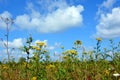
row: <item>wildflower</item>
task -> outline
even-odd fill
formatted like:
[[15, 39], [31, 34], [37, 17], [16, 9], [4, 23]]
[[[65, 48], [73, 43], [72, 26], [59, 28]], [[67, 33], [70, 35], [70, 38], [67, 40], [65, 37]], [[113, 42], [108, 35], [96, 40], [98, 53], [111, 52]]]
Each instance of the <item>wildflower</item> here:
[[86, 51], [82, 51], [84, 52], [82, 53], [86, 55], [88, 53]]
[[35, 49], [39, 51], [41, 49], [39, 47]]
[[32, 80], [37, 80], [37, 77], [32, 77]]
[[112, 76], [119, 77], [120, 75], [119, 73], [115, 73], [116, 74], [112, 74], [114, 75]]
[[43, 50], [44, 53], [47, 53], [47, 50]]
[[36, 46], [32, 46], [31, 45], [32, 49], [36, 49], [38, 47]]
[[10, 66], [4, 65], [2, 65], [3, 69], [8, 69], [9, 67]]
[[45, 42], [37, 42], [36, 44], [41, 47], [44, 46], [45, 46]]
[[78, 40], [77, 40], [73, 43], [76, 45], [82, 45], [82, 41]]
[[96, 38], [97, 41], [102, 41], [102, 39], [100, 38]]
[[49, 64], [51, 65], [46, 66], [47, 69], [55, 68], [55, 65]]
[[68, 51], [74, 55], [77, 55], [77, 51], [73, 50], [70, 50]]
[[23, 62], [23, 67], [26, 67], [27, 63], [28, 62]]
[[72, 55], [70, 54], [75, 55], [77, 55], [78, 54], [77, 51], [72, 49], [73, 50], [68, 50], [62, 53], [65, 54], [70, 55], [68, 54]]
[[50, 68], [55, 68], [55, 66], [53, 65], [49, 65]]
[[67, 59], [69, 57], [67, 56], [63, 56], [64, 59]]
[[32, 46], [32, 49], [39, 50], [41, 49], [37, 46]]
[[116, 68], [112, 67], [108, 69], [111, 71], [114, 71], [115, 69]]
[[104, 71], [105, 75], [109, 75], [109, 70], [106, 70]]

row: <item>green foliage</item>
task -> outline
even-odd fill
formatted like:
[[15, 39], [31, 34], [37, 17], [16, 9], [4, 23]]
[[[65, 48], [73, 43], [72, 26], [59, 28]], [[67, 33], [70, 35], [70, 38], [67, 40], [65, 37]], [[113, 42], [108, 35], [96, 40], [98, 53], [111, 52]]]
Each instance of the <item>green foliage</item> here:
[[26, 58], [22, 57], [20, 57], [18, 63], [21, 63], [26, 62]]
[[[118, 42], [118, 46], [115, 47], [112, 40], [110, 40], [110, 46], [111, 46], [110, 50], [106, 48], [105, 47], [102, 51], [102, 47], [101, 43], [102, 39], [100, 38], [96, 38], [97, 42], [95, 47], [94, 50], [92, 50], [86, 51], [86, 50], [82, 44], [83, 43], [79, 40], [75, 41], [73, 46], [72, 49], [68, 50], [64, 50], [64, 48], [63, 46], [61, 47], [63, 51], [62, 50], [61, 56], [59, 56], [61, 60], [51, 61], [50, 53], [46, 48], [47, 46], [45, 42], [36, 42], [36, 44], [34, 45], [32, 45], [33, 40], [31, 35], [27, 40], [26, 43], [21, 50], [25, 52], [27, 54], [26, 58], [21, 57], [17, 63], [13, 60], [14, 61], [5, 63], [1, 62], [0, 65], [0, 79], [3, 80], [119, 80], [120, 77], [116, 77], [112, 74], [120, 74], [120, 51], [119, 49], [120, 45]], [[115, 54], [113, 56], [107, 53], [111, 52]], [[28, 55], [33, 54], [32, 58]], [[111, 61], [107, 59], [108, 58], [112, 59], [111, 60]], [[82, 57], [78, 56], [81, 55], [82, 55]], [[31, 51], [33, 52], [30, 52]]]

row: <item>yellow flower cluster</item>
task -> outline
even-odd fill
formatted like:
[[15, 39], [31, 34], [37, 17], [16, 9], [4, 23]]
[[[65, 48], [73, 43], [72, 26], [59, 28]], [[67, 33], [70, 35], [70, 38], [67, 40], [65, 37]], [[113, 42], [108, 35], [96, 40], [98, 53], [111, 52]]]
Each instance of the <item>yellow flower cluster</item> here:
[[38, 50], [42, 50], [37, 46], [32, 46], [32, 49]]
[[56, 68], [54, 67], [56, 66], [51, 64], [47, 66], [46, 65], [46, 69]]
[[37, 45], [40, 46], [40, 47], [45, 46], [45, 42], [36, 42]]
[[67, 56], [63, 56], [63, 59], [67, 59], [68, 57]]
[[5, 69], [9, 69], [9, 66], [7, 65], [2, 65], [2, 68]]
[[74, 55], [77, 55], [78, 54], [76, 50], [69, 50], [66, 52]]
[[104, 71], [105, 75], [109, 75], [110, 71], [109, 73], [109, 70], [106, 70]]
[[37, 80], [37, 77], [32, 77], [32, 80]]
[[102, 39], [100, 38], [96, 38], [97, 41], [102, 41]]

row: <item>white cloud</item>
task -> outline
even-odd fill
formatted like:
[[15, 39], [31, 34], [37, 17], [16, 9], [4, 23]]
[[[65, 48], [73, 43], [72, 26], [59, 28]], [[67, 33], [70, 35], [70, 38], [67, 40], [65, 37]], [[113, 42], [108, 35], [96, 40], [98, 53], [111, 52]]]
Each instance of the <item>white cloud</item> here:
[[49, 50], [54, 50], [55, 48], [55, 46], [51, 46], [47, 47]]
[[30, 14], [25, 14], [17, 16], [15, 20], [15, 24], [21, 28], [24, 29], [30, 29], [35, 30], [42, 33], [50, 33], [64, 30], [65, 29], [72, 27], [80, 26], [82, 23], [83, 19], [81, 13], [84, 9], [83, 6], [79, 5], [77, 6], [68, 6], [63, 8], [63, 6], [61, 9], [60, 5], [57, 9], [53, 10], [51, 11], [53, 12], [49, 12], [45, 15], [42, 14], [34, 8], [33, 4], [29, 3], [31, 4], [28, 4], [28, 9], [31, 11]]
[[1, 19], [4, 18], [4, 19], [7, 18], [11, 18], [12, 16], [8, 11], [4, 11], [4, 12], [0, 14], [0, 29], [7, 27], [6, 26], [5, 22]]
[[[19, 52], [18, 47], [19, 49], [22, 45], [23, 46], [24, 39], [20, 38], [16, 38], [18, 39], [14, 39], [13, 41], [9, 41], [8, 43], [9, 45], [9, 49], [8, 50], [10, 54], [10, 57], [13, 56], [17, 59], [20, 57], [17, 55], [23, 55], [23, 54]], [[1, 48], [0, 53], [0, 60], [4, 60], [2, 59], [6, 58], [6, 60], [8, 55], [6, 54], [7, 52], [6, 51], [6, 47], [5, 49], [4, 43], [6, 43], [6, 41], [2, 41], [4, 42], [0, 41], [0, 50]], [[14, 48], [14, 49], [13, 50], [13, 48]], [[12, 59], [12, 58], [11, 57], [11, 59]]]
[[[16, 16], [15, 21], [14, 19], [14, 24], [20, 28], [18, 29], [22, 28], [21, 29], [29, 30], [33, 30], [37, 31], [41, 33], [51, 33], [61, 31], [72, 27], [76, 27], [81, 26], [82, 22], [83, 22], [83, 18], [81, 13], [84, 9], [82, 5], [73, 6], [69, 6], [69, 5], [66, 1], [62, 0], [54, 1], [55, 0], [51, 1], [46, 2], [46, 0], [45, 3], [47, 3], [46, 8], [47, 8], [47, 11], [45, 13], [38, 9], [40, 9], [41, 9], [41, 4], [43, 8], [44, 7], [45, 7], [43, 4], [39, 3], [38, 2], [39, 6], [34, 6], [36, 5], [35, 4], [29, 3], [28, 4], [26, 9], [28, 10], [28, 14], [26, 13], [25, 13], [22, 15], [20, 15]], [[1, 16], [5, 18], [8, 18], [13, 16], [8, 12], [6, 11], [1, 14], [0, 15]], [[1, 19], [0, 21], [0, 28], [4, 28], [6, 26], [4, 22]], [[51, 5], [48, 6], [48, 2]], [[38, 8], [37, 10], [36, 7]], [[44, 3], [44, 1], [44, 0], [43, 1]]]
[[23, 39], [21, 38], [17, 38], [19, 39], [14, 39], [13, 42], [9, 42], [9, 46], [13, 47], [14, 48], [18, 48], [22, 46], [23, 46]]
[[[64, 8], [68, 6], [70, 4], [67, 4], [66, 0], [38, 0], [37, 2], [40, 6], [41, 11], [47, 12], [51, 12], [59, 8]], [[75, 1], [76, 0], [74, 0], [74, 1]], [[44, 5], [43, 6], [43, 4], [44, 4]]]
[[[9, 48], [18, 48], [22, 46], [23, 46], [23, 41], [25, 41], [21, 38], [17, 38], [17, 39], [12, 40], [14, 41], [8, 41], [8, 44]], [[0, 45], [2, 45], [0, 47], [4, 47], [4, 42], [6, 45], [6, 41], [0, 41]]]
[[103, 2], [101, 6], [109, 9], [110, 8], [112, 7], [116, 0], [107, 0]]
[[96, 35], [97, 33], [97, 36], [102, 36], [100, 37], [108, 38], [119, 37], [120, 35], [120, 7], [116, 7], [118, 8], [113, 8], [111, 13], [103, 14], [100, 19], [100, 23], [96, 26], [97, 31]]
[[112, 11], [110, 10], [114, 7], [113, 6], [116, 2], [116, 0], [104, 0], [106, 1], [102, 1], [104, 2], [98, 7], [97, 16], [102, 16], [100, 15], [106, 13], [106, 11]]

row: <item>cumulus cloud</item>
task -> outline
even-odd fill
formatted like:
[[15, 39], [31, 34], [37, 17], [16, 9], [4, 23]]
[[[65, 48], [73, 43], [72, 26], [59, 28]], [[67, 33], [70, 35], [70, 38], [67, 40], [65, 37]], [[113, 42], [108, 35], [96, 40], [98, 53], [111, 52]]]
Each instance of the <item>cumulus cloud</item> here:
[[[66, 0], [38, 0], [37, 3], [39, 4], [41, 11], [45, 13], [46, 12], [51, 12], [59, 8], [64, 8], [68, 6], [70, 4], [67, 4]], [[74, 2], [69, 2], [72, 3]], [[71, 0], [71, 1], [72, 1], [73, 0]], [[74, 0], [74, 1], [75, 1], [76, 0]], [[44, 5], [43, 6], [43, 4], [44, 4]]]
[[105, 0], [101, 6], [105, 7], [106, 8], [111, 8], [115, 2], [117, 0], [107, 0], [106, 2]]
[[103, 1], [103, 2], [98, 8], [98, 9], [97, 15], [100, 16], [98, 15], [102, 16], [100, 15], [107, 12], [105, 11], [111, 11], [111, 10], [116, 2], [116, 0], [107, 0]]
[[[18, 50], [18, 47], [19, 49], [22, 45], [23, 47], [24, 39], [20, 38], [17, 38], [12, 41], [8, 41], [9, 49], [8, 50], [10, 54], [10, 57], [13, 56], [17, 59], [19, 59], [19, 58], [18, 54], [19, 55], [23, 56], [22, 55]], [[6, 52], [7, 54], [6, 49], [4, 44], [6, 44], [6, 41], [1, 41], [0, 39], [0, 60], [3, 60], [4, 58], [7, 59], [8, 54], [7, 56]]]
[[[25, 41], [21, 38], [16, 38], [18, 39], [14, 39], [13, 41], [8, 41], [9, 48], [18, 48], [22, 46], [23, 46], [23, 41]], [[4, 44], [8, 43], [5, 41], [0, 41], [0, 47], [4, 47]]]
[[[83, 18], [81, 13], [84, 9], [82, 5], [72, 6], [71, 4], [71, 6], [65, 1], [67, 0], [59, 0], [55, 1], [57, 0], [46, 1], [42, 0], [44, 2], [37, 1], [38, 5], [37, 6], [33, 3], [28, 3], [26, 8], [28, 12], [29, 13], [25, 13], [21, 15], [16, 16], [16, 18], [14, 20], [14, 24], [21, 29], [28, 30], [32, 30], [37, 31], [41, 33], [51, 33], [61, 31], [72, 27], [76, 27], [81, 26], [82, 22], [83, 22]], [[1, 14], [0, 15], [1, 16], [5, 18], [8, 18], [13, 16], [7, 11], [6, 11]], [[4, 28], [5, 26], [4, 22], [1, 19], [0, 21], [0, 28]], [[43, 11], [41, 7], [45, 8], [47, 9], [43, 9], [47, 11]], [[46, 3], [46, 5], [44, 5], [41, 3]]]
[[23, 46], [23, 39], [21, 38], [17, 38], [19, 39], [14, 39], [13, 42], [9, 42], [9, 45], [14, 48], [18, 48], [22, 46]]
[[96, 26], [97, 32], [97, 36], [102, 36], [100, 37], [108, 38], [119, 37], [120, 35], [120, 7], [116, 7], [118, 8], [113, 8], [111, 13], [103, 14], [100, 19], [100, 23]]
[[[84, 9], [83, 6], [79, 5], [75, 6], [68, 6], [66, 3], [66, 6], [63, 6], [61, 7], [59, 3], [59, 6], [56, 8], [54, 7], [56, 6], [52, 6], [51, 8], [55, 8], [56, 9], [51, 10], [49, 13], [49, 11], [45, 14], [47, 15], [42, 14], [40, 11], [36, 10], [35, 9], [34, 5], [32, 3], [28, 3], [28, 7], [27, 7], [30, 11], [30, 13], [29, 14], [25, 14], [17, 16], [15, 20], [15, 24], [21, 28], [24, 29], [30, 29], [35, 30], [41, 33], [50, 33], [64, 30], [68, 28], [73, 27], [80, 26], [82, 24], [83, 18], [81, 14], [81, 13]], [[63, 4], [65, 5], [65, 3]]]

